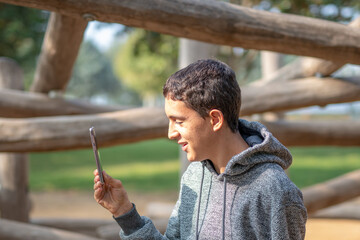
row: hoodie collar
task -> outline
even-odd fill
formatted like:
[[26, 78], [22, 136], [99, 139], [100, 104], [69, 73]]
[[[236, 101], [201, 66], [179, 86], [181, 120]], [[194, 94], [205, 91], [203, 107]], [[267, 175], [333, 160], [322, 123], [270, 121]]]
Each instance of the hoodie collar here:
[[278, 163], [283, 169], [287, 169], [292, 164], [292, 157], [288, 149], [277, 140], [267, 129], [264, 125], [258, 122], [250, 122], [243, 119], [239, 119], [239, 129], [240, 133], [249, 146], [249, 148], [231, 158], [226, 167], [225, 172], [219, 175], [215, 170], [210, 160], [203, 161], [203, 163], [215, 177], [216, 176], [221, 182], [224, 178], [224, 176], [237, 176], [242, 174], [257, 164], [266, 163]]

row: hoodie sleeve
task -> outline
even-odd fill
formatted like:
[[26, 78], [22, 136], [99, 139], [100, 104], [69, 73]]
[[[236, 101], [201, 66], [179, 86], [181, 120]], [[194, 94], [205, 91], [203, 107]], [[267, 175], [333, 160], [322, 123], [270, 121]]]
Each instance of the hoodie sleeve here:
[[168, 239], [180, 239], [179, 228], [176, 206], [171, 217], [170, 217], [166, 232], [164, 236], [157, 230], [151, 219], [145, 216], [140, 216], [135, 207], [127, 214], [115, 219], [118, 223], [121, 228], [119, 235], [122, 240], [143, 239], [163, 240]]
[[[117, 218], [116, 220], [121, 228], [119, 235], [122, 240], [145, 239], [159, 240], [174, 239], [180, 239], [180, 227], [179, 210], [181, 203], [181, 198], [179, 197], [173, 210], [171, 215], [169, 219], [165, 235], [162, 235], [156, 228], [151, 219], [145, 216], [140, 216], [135, 207], [128, 213], [120, 217], [121, 219]], [[183, 190], [181, 188], [179, 196], [181, 196]], [[183, 176], [181, 180], [181, 185], [183, 185]]]
[[279, 240], [303, 240], [305, 237], [305, 227], [307, 216], [306, 210], [303, 205], [299, 204], [294, 204], [290, 205], [287, 205], [281, 208], [275, 215], [272, 221], [271, 226], [271, 231], [272, 239]]

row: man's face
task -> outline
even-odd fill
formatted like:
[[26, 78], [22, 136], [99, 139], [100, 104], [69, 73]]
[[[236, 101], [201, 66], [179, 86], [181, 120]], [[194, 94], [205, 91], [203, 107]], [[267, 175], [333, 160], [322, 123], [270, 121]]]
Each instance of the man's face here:
[[190, 162], [195, 161], [201, 161], [209, 158], [211, 149], [212, 138], [214, 137], [210, 120], [210, 117], [202, 118], [196, 111], [192, 109], [187, 107], [185, 103], [181, 101], [175, 101], [167, 97], [165, 100], [165, 110], [166, 114], [169, 119], [168, 139], [172, 140], [176, 140], [181, 146], [182, 150], [187, 153], [187, 157]]

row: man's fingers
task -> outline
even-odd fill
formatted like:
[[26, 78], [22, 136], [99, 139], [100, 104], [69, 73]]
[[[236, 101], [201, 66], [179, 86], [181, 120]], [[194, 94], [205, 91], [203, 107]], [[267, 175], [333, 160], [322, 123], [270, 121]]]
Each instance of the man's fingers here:
[[100, 181], [100, 176], [98, 175], [97, 174], [94, 178], [94, 183], [96, 183]]
[[102, 185], [99, 181], [98, 183], [94, 184], [94, 197], [97, 202], [98, 202], [102, 199], [104, 195], [104, 191], [103, 184]]

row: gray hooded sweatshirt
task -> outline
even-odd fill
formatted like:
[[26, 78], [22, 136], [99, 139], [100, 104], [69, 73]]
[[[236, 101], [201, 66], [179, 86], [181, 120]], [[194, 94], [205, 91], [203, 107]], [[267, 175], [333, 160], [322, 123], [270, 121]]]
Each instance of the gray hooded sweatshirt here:
[[216, 172], [210, 160], [192, 163], [183, 175], [181, 181], [180, 195], [168, 223], [167, 229], [164, 236], [157, 230], [150, 219], [146, 217], [140, 217], [135, 207], [128, 213], [115, 219], [121, 227], [120, 235], [121, 239], [217, 239], [305, 239], [305, 226], [307, 215], [300, 190], [292, 183], [284, 172], [291, 164], [292, 158], [288, 150], [261, 124], [257, 122], [249, 122], [245, 120], [239, 120], [240, 133], [249, 146], [246, 150], [232, 157], [228, 163], [224, 172], [220, 174]]

